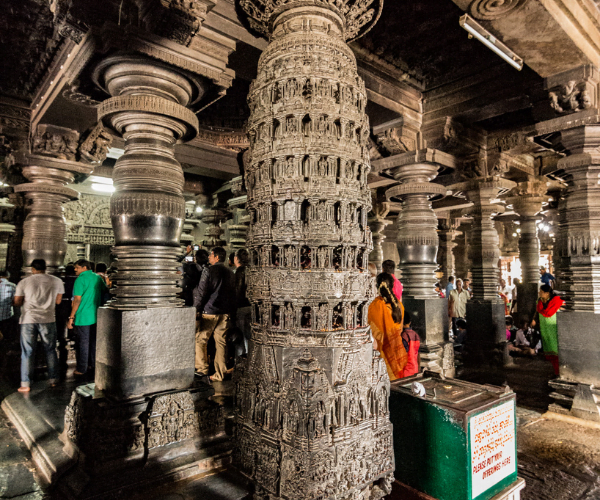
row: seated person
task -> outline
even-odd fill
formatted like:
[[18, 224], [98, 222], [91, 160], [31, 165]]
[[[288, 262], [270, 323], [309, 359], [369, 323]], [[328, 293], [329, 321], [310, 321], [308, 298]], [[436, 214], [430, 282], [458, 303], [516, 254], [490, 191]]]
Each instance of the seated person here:
[[506, 340], [509, 342], [513, 342], [517, 331], [517, 329], [514, 325], [514, 321], [512, 317], [513, 316], [508, 315], [506, 317], [505, 315], [506, 335]]
[[531, 339], [533, 334], [533, 329], [529, 327], [529, 322], [526, 320], [522, 320], [521, 328], [516, 331], [513, 339], [508, 343], [508, 349], [511, 355], [516, 356], [535, 356], [536, 350], [531, 347], [531, 343], [529, 339]]
[[457, 334], [454, 339], [455, 344], [462, 346], [466, 342], [467, 334], [467, 323], [465, 319], [460, 319], [456, 321], [457, 330]]

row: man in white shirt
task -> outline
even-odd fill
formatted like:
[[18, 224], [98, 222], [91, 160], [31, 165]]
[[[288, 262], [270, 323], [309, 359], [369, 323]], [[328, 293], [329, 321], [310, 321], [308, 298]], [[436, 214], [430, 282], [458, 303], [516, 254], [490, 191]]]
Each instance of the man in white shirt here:
[[466, 304], [470, 297], [470, 293], [462, 288], [463, 282], [460, 278], [456, 280], [456, 289], [450, 291], [448, 299], [448, 313], [451, 318], [452, 324], [452, 330], [455, 337], [458, 335], [458, 330], [456, 322], [460, 319], [464, 319], [466, 315]]
[[14, 299], [14, 305], [21, 308], [20, 324], [21, 328], [21, 386], [18, 392], [29, 392], [35, 356], [35, 348], [38, 334], [39, 334], [45, 351], [47, 361], [49, 381], [51, 386], [55, 386], [58, 381], [58, 360], [56, 350], [57, 333], [55, 319], [55, 306], [61, 302], [64, 291], [63, 281], [56, 277], [46, 274], [46, 262], [42, 259], [34, 259], [31, 264], [32, 275], [20, 281], [17, 286]]

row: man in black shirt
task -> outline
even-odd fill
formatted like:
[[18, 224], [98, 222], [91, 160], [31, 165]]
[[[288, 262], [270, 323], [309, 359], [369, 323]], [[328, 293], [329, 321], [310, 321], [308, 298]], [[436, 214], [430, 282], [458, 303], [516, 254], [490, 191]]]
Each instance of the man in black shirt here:
[[197, 323], [196, 336], [195, 369], [199, 375], [207, 375], [209, 368], [207, 349], [208, 340], [214, 336], [216, 350], [215, 361], [215, 373], [210, 379], [214, 381], [222, 381], [227, 371], [226, 361], [227, 351], [226, 335], [231, 325], [231, 320], [235, 311], [235, 294], [234, 273], [225, 265], [226, 253], [222, 247], [214, 247], [209, 255], [210, 267], [204, 270], [199, 283], [193, 294], [194, 304], [200, 319]]

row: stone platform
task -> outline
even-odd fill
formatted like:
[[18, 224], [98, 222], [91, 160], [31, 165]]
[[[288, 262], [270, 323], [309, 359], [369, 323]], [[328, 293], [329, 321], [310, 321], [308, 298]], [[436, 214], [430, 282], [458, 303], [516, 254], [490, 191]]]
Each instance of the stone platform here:
[[[68, 382], [55, 388], [48, 387], [46, 382], [34, 383], [30, 394], [11, 393], [3, 399], [2, 408], [18, 432], [31, 454], [31, 459], [36, 468], [39, 486], [52, 498], [68, 499], [97, 498], [131, 498], [157, 499], [206, 498], [240, 500], [249, 494], [249, 485], [242, 476], [233, 471], [227, 471], [231, 458], [231, 442], [225, 433], [212, 438], [209, 443], [200, 441], [172, 443], [147, 452], [141, 463], [124, 463], [121, 468], [96, 475], [96, 471], [86, 470], [84, 460], [73, 451], [73, 444], [66, 439], [64, 430], [65, 412], [76, 386], [75, 382]], [[231, 406], [230, 388], [222, 385], [217, 390], [219, 404]], [[82, 394], [93, 389], [93, 384], [77, 387], [77, 392]], [[175, 490], [188, 493], [177, 496], [170, 495]], [[226, 419], [230, 411], [228, 407], [224, 412]], [[204, 492], [216, 492], [207, 496]]]

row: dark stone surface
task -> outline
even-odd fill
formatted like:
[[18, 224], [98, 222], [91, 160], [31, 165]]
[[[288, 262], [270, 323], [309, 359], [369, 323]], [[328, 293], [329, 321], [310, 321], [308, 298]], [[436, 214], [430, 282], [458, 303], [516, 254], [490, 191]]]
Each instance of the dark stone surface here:
[[506, 341], [505, 311], [503, 302], [481, 301], [471, 300], [467, 302], [466, 312], [467, 328], [467, 336], [470, 349], [492, 349], [498, 344]]
[[415, 299], [408, 297], [403, 297], [403, 304], [406, 312], [410, 313], [412, 317], [412, 328], [419, 334], [422, 344], [428, 345], [433, 344], [439, 344], [448, 340], [449, 325], [447, 300], [439, 298], [429, 299]]
[[517, 286], [517, 312], [513, 316], [516, 326], [520, 326], [521, 320], [526, 320], [530, 321], [533, 319], [536, 312], [536, 306], [538, 299], [538, 283], [523, 283]]
[[194, 374], [195, 332], [195, 308], [156, 308], [144, 310], [129, 311], [117, 310], [104, 307], [99, 309], [98, 318], [97, 360], [96, 373], [96, 389], [103, 392], [107, 397], [118, 399], [126, 399], [147, 394], [170, 390], [186, 389], [192, 386]]
[[562, 379], [593, 385], [600, 385], [600, 315], [590, 312], [566, 311], [557, 313], [560, 369], [560, 375]]

